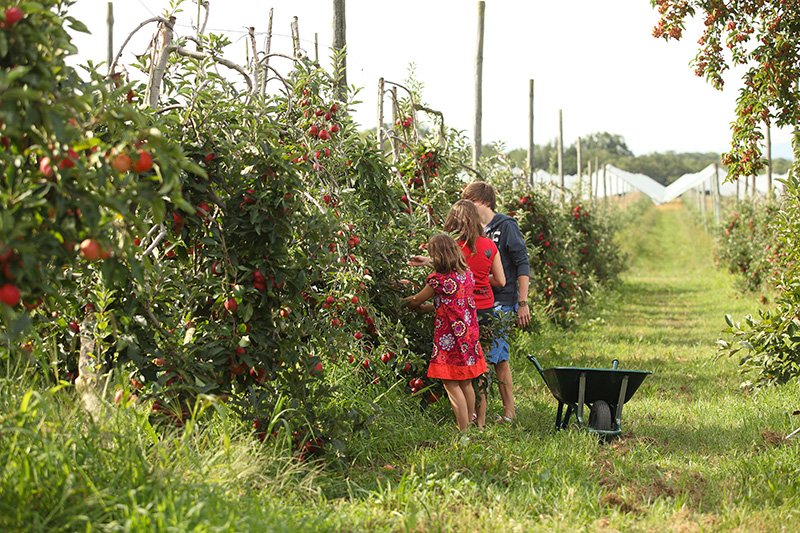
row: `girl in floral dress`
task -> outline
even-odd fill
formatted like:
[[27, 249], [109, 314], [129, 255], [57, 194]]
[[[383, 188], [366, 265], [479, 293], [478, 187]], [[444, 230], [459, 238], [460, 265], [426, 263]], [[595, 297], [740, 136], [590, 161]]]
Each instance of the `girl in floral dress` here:
[[428, 377], [442, 379], [455, 415], [459, 430], [464, 432], [469, 426], [471, 415], [475, 410], [475, 395], [471, 380], [486, 371], [486, 364], [480, 342], [476, 308], [474, 298], [474, 279], [466, 263], [462, 250], [450, 235], [442, 234], [432, 237], [428, 245], [428, 250], [435, 272], [428, 276], [426, 285], [418, 294], [404, 299], [408, 304], [408, 308], [414, 310], [433, 296], [436, 313], [433, 350], [428, 371]]

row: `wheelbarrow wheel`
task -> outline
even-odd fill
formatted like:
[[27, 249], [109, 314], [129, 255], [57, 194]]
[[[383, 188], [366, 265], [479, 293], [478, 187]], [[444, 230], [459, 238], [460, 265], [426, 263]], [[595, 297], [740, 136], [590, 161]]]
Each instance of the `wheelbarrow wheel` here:
[[596, 430], [609, 431], [612, 429], [611, 411], [609, 404], [601, 399], [593, 403], [591, 407], [589, 422], [589, 427]]

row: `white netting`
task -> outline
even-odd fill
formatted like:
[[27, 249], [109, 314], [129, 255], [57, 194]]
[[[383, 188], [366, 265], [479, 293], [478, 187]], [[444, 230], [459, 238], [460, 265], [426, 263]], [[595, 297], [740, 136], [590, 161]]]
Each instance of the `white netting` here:
[[[715, 169], [721, 195], [743, 197], [746, 189], [751, 185], [746, 184], [744, 178], [740, 178], [738, 182], [726, 182], [727, 171], [717, 165], [712, 164], [697, 173], [685, 174], [666, 187], [646, 175], [628, 172], [611, 165], [605, 165], [605, 180], [602, 169], [590, 175], [582, 175], [579, 180], [578, 175], [564, 175], [564, 187], [574, 194], [579, 194], [584, 198], [588, 198], [590, 183], [592, 187], [591, 196], [597, 198], [620, 195], [638, 191], [648, 196], [657, 205], [668, 202], [695, 188], [701, 188], [711, 192], [714, 181]], [[556, 174], [551, 174], [543, 170], [537, 170], [533, 175], [534, 184], [560, 185], [560, 177]], [[782, 194], [783, 187], [780, 180], [786, 178], [787, 174], [772, 174], [772, 184], [776, 195]], [[767, 176], [763, 174], [756, 177], [756, 191], [763, 196], [767, 193]]]

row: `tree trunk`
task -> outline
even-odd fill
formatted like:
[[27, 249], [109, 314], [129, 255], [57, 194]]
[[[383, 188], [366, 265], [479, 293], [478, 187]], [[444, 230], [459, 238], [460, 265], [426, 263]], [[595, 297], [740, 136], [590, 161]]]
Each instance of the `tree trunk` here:
[[93, 334], [93, 322], [86, 316], [82, 322], [79, 336], [80, 346], [78, 369], [78, 377], [75, 382], [76, 389], [87, 412], [91, 415], [95, 422], [99, 421], [102, 414], [102, 392], [97, 373], [97, 361], [95, 355], [95, 344]]

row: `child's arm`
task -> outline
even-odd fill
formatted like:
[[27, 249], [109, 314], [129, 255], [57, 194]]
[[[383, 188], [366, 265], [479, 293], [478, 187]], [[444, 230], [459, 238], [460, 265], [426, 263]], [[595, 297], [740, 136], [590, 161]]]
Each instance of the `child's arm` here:
[[433, 267], [431, 259], [427, 257], [420, 255], [415, 255], [410, 257], [409, 262], [409, 266], [424, 266]]
[[433, 296], [434, 296], [435, 292], [434, 288], [427, 284], [420, 292], [413, 296], [403, 298], [402, 301], [407, 302], [406, 306], [411, 310], [415, 309]]
[[503, 267], [501, 258], [499, 253], [496, 253], [493, 260], [491, 273], [489, 278], [491, 287], [503, 287], [506, 283], [506, 279]]

